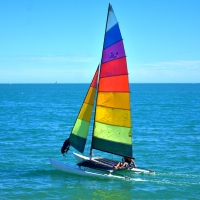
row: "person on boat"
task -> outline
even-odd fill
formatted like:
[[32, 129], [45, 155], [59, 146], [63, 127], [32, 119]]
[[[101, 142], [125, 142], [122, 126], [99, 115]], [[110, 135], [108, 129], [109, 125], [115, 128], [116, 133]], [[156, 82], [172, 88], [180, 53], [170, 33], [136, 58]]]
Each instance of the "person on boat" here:
[[136, 158], [124, 157], [123, 158], [123, 162], [118, 162], [117, 165], [113, 166], [115, 169], [121, 169], [127, 167], [131, 166], [129, 167], [133, 166], [135, 169], [137, 167], [134, 161], [135, 159]]

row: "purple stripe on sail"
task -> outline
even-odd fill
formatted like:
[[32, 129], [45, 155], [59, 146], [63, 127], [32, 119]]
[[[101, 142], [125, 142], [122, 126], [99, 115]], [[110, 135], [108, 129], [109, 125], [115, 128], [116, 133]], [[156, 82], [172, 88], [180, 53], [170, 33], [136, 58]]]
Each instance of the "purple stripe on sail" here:
[[124, 47], [122, 39], [120, 42], [118, 42], [115, 44], [107, 48], [103, 51], [102, 63], [117, 59], [123, 57], [125, 57], [125, 54]]

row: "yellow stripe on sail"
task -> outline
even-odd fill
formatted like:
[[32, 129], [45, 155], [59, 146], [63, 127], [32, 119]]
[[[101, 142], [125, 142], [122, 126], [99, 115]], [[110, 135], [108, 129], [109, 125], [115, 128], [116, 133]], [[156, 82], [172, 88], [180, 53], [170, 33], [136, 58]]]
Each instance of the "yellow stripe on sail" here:
[[96, 88], [90, 87], [88, 91], [88, 93], [86, 97], [84, 102], [92, 105], [94, 104], [94, 100], [96, 92]]
[[130, 93], [116, 92], [99, 92], [98, 94], [97, 105], [113, 108], [118, 108], [130, 110]]
[[91, 117], [93, 105], [88, 104], [84, 103], [83, 103], [82, 107], [78, 116], [79, 119], [82, 119], [89, 122]]
[[115, 125], [118, 126], [122, 126], [131, 128], [131, 123], [130, 110], [126, 110], [111, 108], [99, 106], [97, 106], [96, 109], [96, 120], [97, 122], [101, 122], [105, 124]]

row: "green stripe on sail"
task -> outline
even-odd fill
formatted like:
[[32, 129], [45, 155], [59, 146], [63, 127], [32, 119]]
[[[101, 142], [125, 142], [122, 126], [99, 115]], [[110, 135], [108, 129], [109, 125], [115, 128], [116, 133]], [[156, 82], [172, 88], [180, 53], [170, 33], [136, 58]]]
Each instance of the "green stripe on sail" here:
[[86, 138], [83, 138], [73, 134], [71, 134], [70, 139], [70, 145], [71, 145], [75, 148], [82, 153], [83, 153], [86, 142]]
[[77, 119], [71, 134], [70, 135], [70, 145], [71, 145], [75, 148], [82, 153], [83, 153], [85, 146], [86, 141], [88, 133], [89, 126], [89, 122], [82, 120], [77, 118]]
[[131, 128], [125, 127], [115, 126], [101, 123], [95, 122], [94, 137], [100, 138], [102, 139], [109, 140], [111, 142], [117, 142], [129, 145], [132, 145], [132, 141]]
[[77, 135], [83, 138], [87, 138], [88, 131], [89, 127], [89, 122], [82, 120], [77, 118], [76, 122], [72, 131], [72, 134], [70, 135]]
[[122, 144], [123, 143], [118, 143], [111, 141], [106, 140], [94, 137], [93, 138], [93, 148], [99, 150], [110, 153], [114, 153], [114, 154], [130, 157], [132, 157], [132, 145]]

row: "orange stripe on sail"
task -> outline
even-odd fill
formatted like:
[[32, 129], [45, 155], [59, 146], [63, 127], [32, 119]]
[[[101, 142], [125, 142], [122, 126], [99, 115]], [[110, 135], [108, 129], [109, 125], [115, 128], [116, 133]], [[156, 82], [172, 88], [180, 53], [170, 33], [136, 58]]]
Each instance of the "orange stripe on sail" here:
[[100, 79], [99, 88], [99, 92], [128, 92], [130, 91], [129, 86], [128, 79], [128, 75], [124, 75], [120, 76], [115, 76], [111, 77], [103, 78]]

